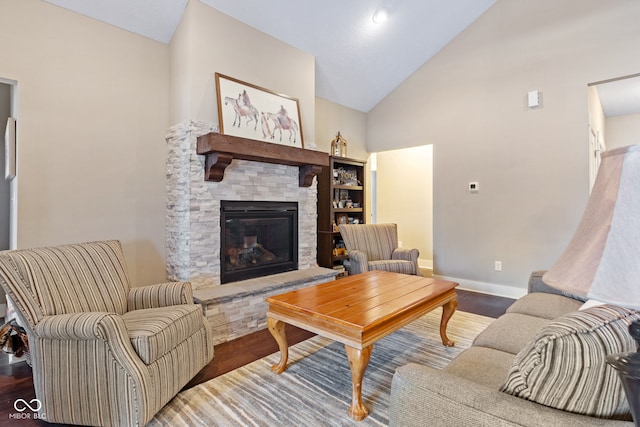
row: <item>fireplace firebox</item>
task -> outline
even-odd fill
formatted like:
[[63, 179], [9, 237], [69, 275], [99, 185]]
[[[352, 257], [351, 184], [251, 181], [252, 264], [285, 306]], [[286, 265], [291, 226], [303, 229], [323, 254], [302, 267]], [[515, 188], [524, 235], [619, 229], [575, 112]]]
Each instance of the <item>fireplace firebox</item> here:
[[222, 284], [294, 270], [298, 269], [298, 202], [243, 201], [222, 201], [221, 203], [221, 280]]

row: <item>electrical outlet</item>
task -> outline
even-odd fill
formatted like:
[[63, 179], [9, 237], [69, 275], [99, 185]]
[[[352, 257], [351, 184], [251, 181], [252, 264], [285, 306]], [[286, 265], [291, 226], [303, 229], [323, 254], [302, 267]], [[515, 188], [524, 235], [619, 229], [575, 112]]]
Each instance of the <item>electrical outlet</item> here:
[[502, 261], [495, 261], [494, 263], [494, 267], [495, 271], [502, 271]]
[[402, 248], [403, 247], [403, 243], [402, 241], [398, 241], [398, 248]]

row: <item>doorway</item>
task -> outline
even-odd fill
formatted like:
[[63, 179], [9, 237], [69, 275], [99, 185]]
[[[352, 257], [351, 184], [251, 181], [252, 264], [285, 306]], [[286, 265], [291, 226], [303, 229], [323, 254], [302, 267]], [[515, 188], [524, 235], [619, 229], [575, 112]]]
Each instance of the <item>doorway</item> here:
[[600, 155], [602, 151], [639, 143], [637, 135], [640, 128], [640, 73], [636, 74], [613, 78], [588, 84], [589, 141], [589, 155], [590, 189], [592, 188], [600, 163]]
[[416, 248], [420, 251], [419, 262], [421, 270], [429, 272], [433, 267], [433, 145], [428, 145], [381, 152], [371, 154], [372, 172], [372, 223], [396, 223], [398, 227], [398, 238], [403, 248]]

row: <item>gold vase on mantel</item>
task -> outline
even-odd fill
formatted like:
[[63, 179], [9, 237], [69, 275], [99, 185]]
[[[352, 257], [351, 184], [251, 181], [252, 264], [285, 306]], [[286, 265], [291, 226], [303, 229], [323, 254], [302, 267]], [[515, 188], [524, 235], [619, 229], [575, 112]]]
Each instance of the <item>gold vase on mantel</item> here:
[[335, 138], [331, 142], [331, 155], [338, 157], [347, 157], [347, 142], [341, 135], [339, 131]]

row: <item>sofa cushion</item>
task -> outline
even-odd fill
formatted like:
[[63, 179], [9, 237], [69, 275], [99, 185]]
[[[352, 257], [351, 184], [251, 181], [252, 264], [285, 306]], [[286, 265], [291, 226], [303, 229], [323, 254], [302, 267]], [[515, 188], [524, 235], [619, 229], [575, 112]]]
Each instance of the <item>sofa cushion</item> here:
[[473, 343], [474, 346], [482, 346], [510, 353], [514, 355], [524, 348], [540, 329], [547, 324], [551, 320], [515, 313], [506, 313], [498, 318], [476, 337]]
[[512, 304], [507, 310], [508, 313], [517, 313], [544, 318], [550, 320], [577, 310], [584, 302], [557, 294], [539, 293], [532, 293], [524, 296]]
[[606, 355], [636, 350], [637, 345], [628, 332], [628, 325], [634, 320], [640, 317], [640, 312], [610, 305], [605, 305], [573, 312], [555, 319], [539, 331], [534, 338], [516, 357], [501, 391], [551, 407], [571, 412], [603, 418], [629, 418], [629, 407], [617, 372], [606, 363]]
[[469, 380], [495, 390], [499, 389], [509, 371], [514, 359], [514, 354], [509, 353], [489, 348], [477, 346], [474, 346], [467, 349], [460, 354], [446, 366], [443, 370], [449, 373]]
[[145, 364], [150, 364], [174, 348], [202, 327], [204, 318], [202, 312], [201, 306], [194, 304], [186, 304], [159, 308], [145, 309], [136, 310], [125, 313], [123, 317], [131, 343], [135, 351]]

